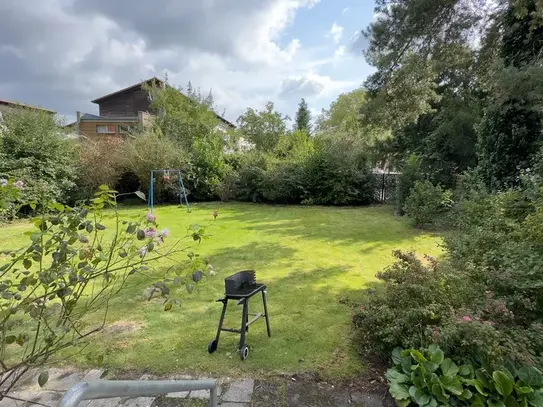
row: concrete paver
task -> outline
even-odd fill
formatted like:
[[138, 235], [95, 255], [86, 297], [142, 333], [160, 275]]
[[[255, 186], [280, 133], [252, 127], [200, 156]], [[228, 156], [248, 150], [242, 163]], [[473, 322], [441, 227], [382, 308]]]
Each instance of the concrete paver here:
[[139, 397], [135, 398], [131, 398], [125, 399], [121, 401], [118, 406], [121, 407], [150, 407], [153, 402], [155, 398], [156, 397]]
[[222, 400], [226, 402], [243, 403], [247, 403], [251, 401], [251, 399], [254, 387], [254, 381], [251, 379], [246, 379], [244, 380], [238, 381], [231, 383], [229, 388], [226, 391], [221, 397], [221, 401]]
[[[313, 380], [300, 380], [296, 381], [280, 378], [255, 382], [251, 379], [233, 381], [229, 378], [223, 378], [218, 389], [220, 407], [295, 407], [330, 407], [389, 407], [393, 404], [387, 403], [385, 395], [386, 389], [381, 390], [380, 394], [364, 392], [362, 388], [339, 386], [324, 382], [317, 382]], [[33, 402], [55, 407], [65, 391], [77, 382], [95, 380], [100, 380], [101, 370], [95, 369], [84, 371], [70, 369], [48, 368], [50, 379], [43, 389], [37, 385], [37, 378], [41, 370], [35, 369], [25, 375], [24, 379], [10, 394], [17, 398], [31, 401], [27, 402], [7, 399], [0, 400], [0, 407], [29, 407]], [[79, 407], [189, 407], [195, 405], [204, 405], [210, 398], [210, 390], [196, 390], [171, 393], [154, 397], [116, 398], [83, 401]], [[176, 375], [169, 380], [197, 380], [194, 376]], [[162, 379], [151, 375], [143, 375], [140, 379], [147, 380]], [[221, 395], [221, 388], [226, 391]]]
[[[64, 391], [68, 390], [72, 385], [81, 382], [86, 373], [83, 371], [72, 369], [49, 368], [47, 370], [49, 374], [49, 378], [46, 384], [44, 385], [43, 390], [47, 390]], [[32, 388], [37, 391], [41, 389], [38, 384], [38, 377], [40, 372], [38, 371], [33, 379]]]
[[195, 391], [191, 391], [189, 395], [189, 398], [192, 398], [206, 400], [210, 399], [210, 391], [208, 390], [193, 390]]
[[116, 407], [123, 401], [122, 398], [116, 398], [100, 399], [92, 400], [88, 400], [81, 403], [78, 407]]
[[178, 392], [170, 393], [166, 394], [166, 397], [173, 398], [186, 398], [189, 396], [190, 392], [188, 391], [184, 391], [182, 392]]

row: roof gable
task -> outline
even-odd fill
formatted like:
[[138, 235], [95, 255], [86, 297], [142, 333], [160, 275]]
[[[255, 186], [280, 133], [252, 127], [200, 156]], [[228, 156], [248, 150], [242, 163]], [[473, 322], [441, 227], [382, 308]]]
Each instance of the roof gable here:
[[131, 92], [131, 91], [140, 89], [145, 84], [151, 85], [151, 84], [155, 83], [161, 87], [164, 82], [159, 79], [155, 77], [149, 79], [130, 86], [95, 99], [90, 102], [98, 104], [109, 99]]
[[[159, 86], [162, 86], [166, 83], [156, 77], [151, 78], [143, 81], [133, 85], [111, 93], [93, 100], [90, 102], [98, 104], [115, 97], [120, 96], [135, 90], [141, 89], [142, 86], [146, 84], [149, 85], [155, 84]], [[214, 113], [218, 120], [230, 127], [230, 128], [235, 129], [236, 127], [235, 125], [215, 112]], [[182, 95], [186, 96], [181, 92]]]
[[24, 108], [34, 110], [38, 110], [46, 112], [52, 114], [56, 114], [56, 111], [36, 106], [34, 106], [17, 102], [13, 101], [4, 100], [0, 99], [0, 105], [8, 106], [14, 108]]

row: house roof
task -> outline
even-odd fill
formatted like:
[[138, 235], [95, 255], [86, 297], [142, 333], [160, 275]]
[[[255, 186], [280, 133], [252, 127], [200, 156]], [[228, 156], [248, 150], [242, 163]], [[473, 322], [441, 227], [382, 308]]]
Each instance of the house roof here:
[[127, 122], [138, 122], [140, 118], [136, 117], [117, 117], [101, 116], [85, 113], [80, 117], [80, 121], [89, 121], [108, 122], [115, 123], [122, 122], [120, 123]]
[[[128, 92], [141, 88], [145, 84], [150, 85], [154, 83], [160, 86], [164, 86], [164, 81], [163, 81], [156, 77], [151, 78], [143, 81], [133, 85], [114, 92], [98, 98], [91, 101], [93, 103], [99, 104], [111, 98], [122, 94]], [[223, 117], [214, 112], [215, 116], [219, 120], [233, 129], [237, 127], [232, 123]]]
[[142, 85], [147, 84], [152, 84], [153, 82], [159, 85], [163, 85], [163, 81], [155, 77], [149, 79], [119, 90], [98, 98], [90, 101], [97, 104], [107, 100], [115, 96], [117, 96], [123, 93], [138, 89], [140, 89]]
[[13, 101], [4, 100], [0, 99], [0, 105], [9, 106], [15, 108], [24, 108], [36, 110], [40, 110], [48, 113], [55, 114], [56, 114], [56, 111], [51, 110], [36, 106], [34, 106], [17, 102]]

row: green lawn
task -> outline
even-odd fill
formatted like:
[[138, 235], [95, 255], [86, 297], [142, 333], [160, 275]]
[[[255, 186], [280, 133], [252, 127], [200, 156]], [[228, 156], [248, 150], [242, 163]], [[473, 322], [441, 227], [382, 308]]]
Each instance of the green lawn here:
[[[259, 375], [313, 371], [336, 376], [350, 375], [364, 368], [358, 360], [350, 339], [350, 309], [338, 301], [343, 296], [356, 296], [360, 289], [375, 281], [374, 274], [392, 261], [392, 249], [415, 250], [421, 254], [440, 255], [439, 238], [411, 228], [407, 220], [392, 216], [392, 208], [386, 206], [358, 208], [279, 206], [233, 203], [194, 204], [190, 214], [178, 206], [159, 207], [156, 212], [160, 226], [169, 228], [171, 239], [183, 236], [186, 226], [193, 223], [207, 224], [214, 209], [219, 211], [218, 220], [208, 231], [213, 237], [201, 243], [194, 251], [210, 258], [218, 275], [200, 284], [192, 295], [183, 294], [182, 306], [165, 313], [159, 301], [144, 301], [143, 293], [150, 281], [135, 275], [130, 286], [115, 299], [110, 310], [109, 323], [136, 328], [128, 332], [100, 334], [86, 351], [106, 352], [105, 362], [115, 369], [144, 371], [158, 374], [192, 372], [227, 375]], [[212, 355], [207, 354], [207, 344], [215, 334], [222, 304], [214, 302], [223, 294], [224, 277], [237, 271], [250, 268], [257, 270], [257, 279], [268, 285], [268, 303], [273, 337], [268, 339], [263, 319], [251, 326], [247, 339], [250, 349], [250, 358], [243, 363], [236, 354], [238, 335], [223, 332], [218, 351]], [[0, 249], [21, 246], [28, 237], [22, 234], [32, 227], [24, 222], [0, 229]], [[239, 325], [241, 308], [233, 303], [227, 314], [227, 326]], [[81, 353], [71, 364], [90, 364]], [[141, 213], [145, 208], [121, 210], [123, 214]], [[257, 297], [251, 303], [253, 312], [262, 305]]]

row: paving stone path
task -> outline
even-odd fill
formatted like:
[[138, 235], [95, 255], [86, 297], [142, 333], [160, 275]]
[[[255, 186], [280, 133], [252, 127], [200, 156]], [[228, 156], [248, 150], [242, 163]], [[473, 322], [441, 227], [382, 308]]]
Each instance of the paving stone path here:
[[[394, 405], [382, 391], [370, 393], [316, 381], [281, 377], [267, 380], [242, 379], [238, 380], [218, 380], [219, 406], [224, 407], [288, 407], [292, 406], [303, 407], [323, 406], [352, 407], [389, 407]], [[29, 371], [12, 391], [9, 395], [21, 400], [5, 399], [0, 401], [0, 407], [56, 406], [66, 390], [78, 382], [93, 380], [99, 380], [102, 372], [96, 369], [84, 371], [68, 368], [64, 369], [53, 368], [49, 370], [49, 380], [42, 389], [37, 384], [38, 371]], [[118, 398], [85, 401], [80, 403], [79, 407], [203, 407], [208, 405], [210, 395], [208, 391], [196, 391], [165, 394], [157, 397]], [[199, 378], [184, 375], [166, 378], [174, 380], [186, 380]], [[139, 380], [165, 379], [144, 374]]]

